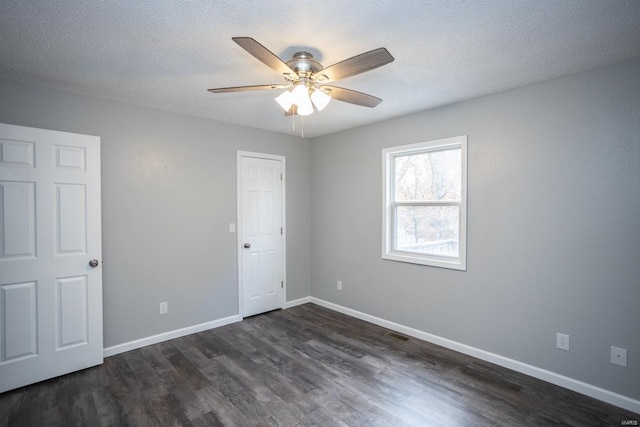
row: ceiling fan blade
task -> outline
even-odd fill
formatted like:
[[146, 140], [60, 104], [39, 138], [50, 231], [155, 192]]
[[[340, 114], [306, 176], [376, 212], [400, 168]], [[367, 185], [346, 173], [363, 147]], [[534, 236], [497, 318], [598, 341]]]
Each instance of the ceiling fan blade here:
[[232, 40], [257, 59], [282, 75], [294, 78], [297, 74], [277, 56], [270, 51], [251, 37], [232, 37]]
[[257, 85], [243, 86], [229, 87], [208, 89], [209, 92], [216, 93], [239, 92], [248, 91], [261, 90], [280, 89], [284, 89], [289, 87], [289, 85], [283, 84], [272, 84], [270, 85]]
[[380, 48], [352, 57], [323, 69], [316, 74], [315, 80], [321, 83], [323, 82], [334, 81], [362, 73], [379, 67], [394, 61], [393, 56], [388, 52], [386, 48]]
[[284, 113], [285, 116], [288, 116], [297, 115], [297, 106], [294, 104], [293, 103], [289, 110]]
[[361, 92], [334, 86], [321, 86], [322, 90], [334, 99], [357, 105], [373, 108], [382, 102], [382, 99]]

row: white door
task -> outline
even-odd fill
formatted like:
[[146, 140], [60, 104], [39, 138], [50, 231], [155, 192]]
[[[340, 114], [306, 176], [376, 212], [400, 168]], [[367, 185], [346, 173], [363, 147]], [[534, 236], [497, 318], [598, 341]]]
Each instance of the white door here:
[[240, 163], [239, 190], [239, 246], [239, 282], [242, 305], [242, 316], [245, 317], [284, 307], [284, 217], [283, 166], [284, 158], [261, 158], [250, 155], [239, 154]]
[[96, 137], [0, 124], [0, 392], [103, 363], [101, 266], [89, 266], [90, 260], [101, 261], [100, 170], [100, 139]]

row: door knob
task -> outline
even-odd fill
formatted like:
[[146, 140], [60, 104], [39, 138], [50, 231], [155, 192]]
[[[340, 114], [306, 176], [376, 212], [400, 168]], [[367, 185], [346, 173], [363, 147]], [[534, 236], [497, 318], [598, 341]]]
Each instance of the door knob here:
[[93, 268], [97, 267], [99, 263], [100, 262], [96, 259], [91, 259], [89, 262], [89, 266]]
[[247, 249], [251, 247], [250, 243], [245, 243], [244, 246], [244, 248], [248, 248]]

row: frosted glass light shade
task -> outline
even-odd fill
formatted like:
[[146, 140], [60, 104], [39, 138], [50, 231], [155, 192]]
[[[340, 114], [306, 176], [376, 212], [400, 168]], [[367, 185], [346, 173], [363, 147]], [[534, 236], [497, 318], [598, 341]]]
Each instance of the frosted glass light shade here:
[[311, 101], [309, 97], [307, 96], [305, 100], [301, 104], [297, 104], [297, 111], [298, 115], [305, 116], [312, 114], [314, 110], [313, 111], [313, 106]]
[[278, 103], [285, 111], [289, 111], [293, 103], [293, 97], [291, 93], [292, 92], [286, 91], [282, 93], [282, 94], [275, 98], [275, 99]]
[[300, 107], [310, 101], [307, 87], [303, 84], [299, 84], [291, 91], [293, 103]]
[[311, 99], [313, 102], [318, 111], [321, 111], [327, 106], [331, 99], [331, 97], [321, 90], [319, 89], [315, 89], [311, 96]]
[[309, 95], [307, 86], [304, 84], [299, 84], [292, 90], [292, 96], [293, 102], [297, 107], [297, 114], [304, 116], [309, 115], [313, 113], [313, 106]]

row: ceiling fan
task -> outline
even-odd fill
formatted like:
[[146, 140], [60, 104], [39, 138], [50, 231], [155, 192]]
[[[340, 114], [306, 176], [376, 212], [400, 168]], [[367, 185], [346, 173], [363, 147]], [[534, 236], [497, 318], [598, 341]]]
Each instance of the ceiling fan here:
[[333, 99], [361, 106], [373, 108], [383, 101], [379, 98], [361, 92], [325, 84], [369, 71], [389, 63], [395, 60], [385, 48], [375, 49], [350, 58], [325, 68], [313, 58], [311, 53], [304, 51], [296, 52], [291, 59], [285, 62], [251, 37], [232, 37], [233, 41], [263, 63], [282, 75], [286, 83], [278, 84], [240, 86], [208, 89], [209, 92], [216, 93], [237, 92], [258, 90], [289, 89], [293, 90], [284, 92], [275, 99], [285, 109], [285, 115], [308, 115], [313, 113], [314, 109], [321, 110]]

